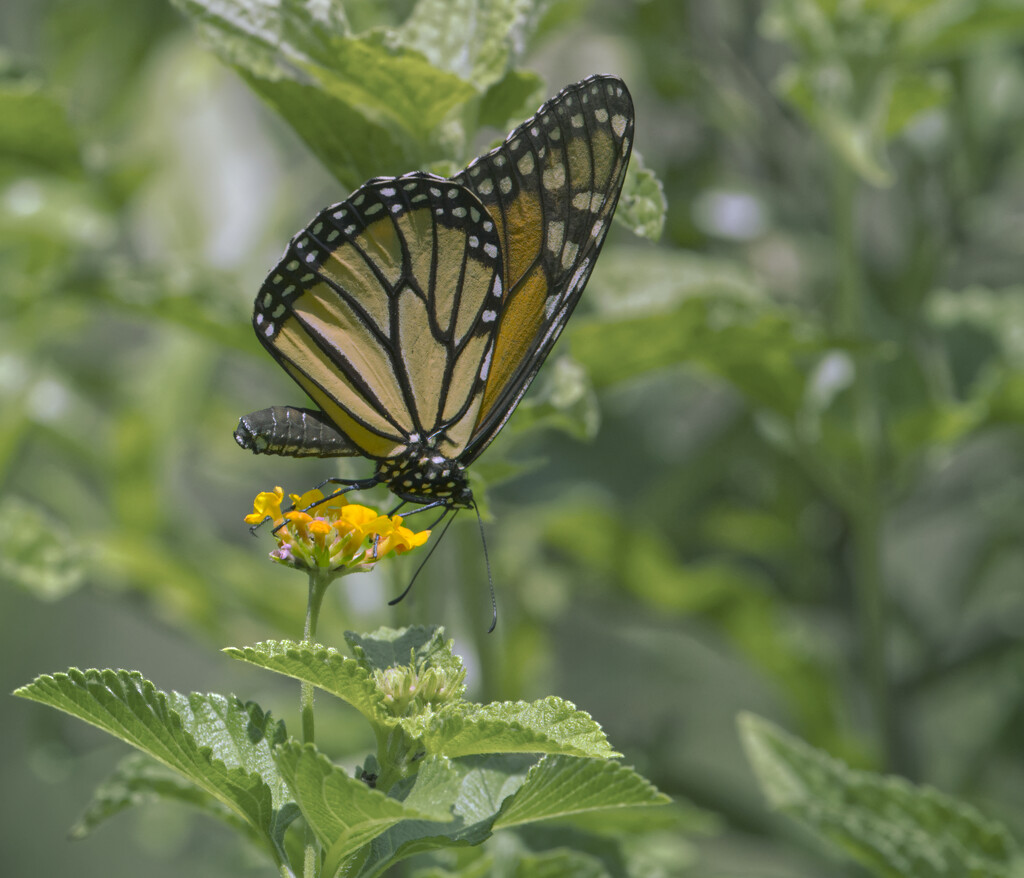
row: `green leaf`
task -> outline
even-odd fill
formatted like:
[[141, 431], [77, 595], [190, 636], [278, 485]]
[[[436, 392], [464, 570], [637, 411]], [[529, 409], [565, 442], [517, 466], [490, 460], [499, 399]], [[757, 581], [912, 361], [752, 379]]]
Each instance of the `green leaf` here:
[[192, 19], [211, 48], [246, 79], [250, 86], [287, 120], [338, 180], [351, 189], [374, 175], [427, 167], [460, 151], [465, 138], [462, 131], [444, 130], [443, 123], [455, 109], [478, 95], [474, 86], [434, 66], [420, 52], [404, 47], [383, 31], [350, 36], [339, 6], [290, 0], [276, 6], [247, 0], [175, 0], [175, 4]]
[[990, 49], [993, 43], [1016, 44], [1024, 37], [1024, 6], [1015, 2], [975, 2], [971, 0], [948, 0], [940, 3], [917, 1], [912, 7], [913, 14], [909, 16], [902, 33], [903, 46], [908, 54], [912, 53], [923, 61], [961, 57], [973, 51]]
[[284, 729], [256, 707], [217, 695], [163, 693], [137, 672], [104, 670], [81, 671], [73, 668], [66, 673], [39, 676], [31, 683], [16, 690], [14, 694], [65, 711], [127, 742], [183, 776], [246, 822], [280, 855], [278, 844], [290, 815], [279, 812], [283, 804], [283, 784], [269, 756], [271, 742], [280, 740]]
[[751, 403], [794, 417], [805, 403], [806, 361], [830, 348], [826, 339], [803, 315], [774, 303], [730, 270], [721, 271], [709, 262], [682, 254], [642, 254], [631, 248], [622, 248], [600, 271], [600, 279], [594, 297], [610, 319], [577, 322], [570, 330], [573, 356], [586, 366], [596, 387], [601, 388], [679, 363], [692, 363], [731, 382]]
[[642, 246], [622, 246], [603, 252], [597, 269], [587, 288], [586, 296], [600, 316], [620, 318], [624, 316], [639, 316], [655, 311], [664, 312], [690, 299], [702, 297], [746, 303], [752, 307], [775, 307], [755, 278], [735, 263], [689, 252]]
[[7, 496], [0, 503], [0, 580], [17, 585], [41, 599], [49, 601], [59, 600], [77, 589], [83, 581], [86, 553], [67, 531], [66, 527], [48, 518], [37, 504], [33, 504], [14, 496]]
[[543, 101], [546, 91], [544, 80], [533, 72], [521, 70], [510, 70], [503, 78], [494, 84], [484, 93], [479, 103], [478, 125], [499, 128], [502, 132], [514, 126], [538, 108]]
[[587, 370], [566, 354], [551, 358], [534, 384], [528, 397], [519, 407], [513, 423], [504, 429], [508, 435], [517, 435], [540, 428], [559, 429], [581, 441], [591, 441], [597, 434], [600, 424], [600, 407]]
[[350, 704], [373, 722], [385, 722], [391, 719], [383, 706], [382, 697], [366, 667], [358, 660], [346, 657], [334, 648], [283, 640], [262, 642], [251, 647], [223, 649], [229, 656], [316, 686]]
[[[182, 775], [142, 753], [132, 753], [121, 760], [115, 770], [96, 790], [90, 803], [71, 831], [72, 837], [81, 838], [89, 834], [100, 824], [126, 809], [160, 801], [176, 801], [199, 809], [247, 834], [252, 834], [252, 827], [212, 796], [185, 779]], [[297, 816], [297, 809], [292, 808], [292, 813]]]
[[397, 30], [397, 36], [403, 45], [420, 51], [437, 69], [450, 71], [482, 91], [500, 81], [525, 48], [531, 24], [527, 14], [537, 5], [533, 0], [418, 0], [406, 22]]
[[0, 160], [14, 160], [66, 173], [80, 169], [80, 146], [77, 134], [69, 123], [65, 107], [38, 82], [30, 79], [0, 82]]
[[398, 824], [374, 840], [363, 854], [362, 877], [377, 875], [398, 861], [418, 853], [461, 845], [478, 845], [490, 836], [492, 825], [504, 801], [521, 787], [537, 757], [523, 754], [499, 754], [452, 760], [441, 757], [427, 757], [414, 778], [402, 782], [410, 793], [404, 798], [405, 803], [426, 802], [445, 803], [454, 818], [451, 823], [441, 825], [422, 821], [409, 821]]
[[495, 828], [508, 827], [530, 822], [592, 811], [641, 805], [666, 804], [672, 801], [631, 768], [602, 759], [588, 759], [565, 756], [545, 756], [529, 773], [525, 782], [515, 795], [502, 806], [501, 814], [495, 822]]
[[405, 820], [450, 821], [452, 817], [445, 802], [429, 803], [418, 798], [416, 806], [411, 806], [371, 788], [365, 783], [349, 776], [311, 745], [302, 745], [293, 741], [276, 749], [275, 754], [280, 770], [287, 780], [302, 814], [324, 847], [325, 853], [323, 875], [333, 876], [344, 861], [391, 826]]
[[627, 808], [614, 808], [575, 812], [557, 820], [554, 825], [566, 825], [597, 835], [638, 839], [649, 833], [670, 833], [674, 835], [688, 835], [713, 836], [722, 829], [722, 818], [710, 811], [705, 811], [689, 802], [667, 802], [660, 800], [653, 803], [631, 805]]
[[885, 130], [886, 137], [891, 139], [903, 132], [910, 123], [923, 113], [947, 104], [953, 92], [951, 79], [946, 71], [934, 71], [920, 72], [912, 71], [900, 73], [895, 79], [889, 99]]
[[360, 634], [349, 631], [345, 633], [346, 642], [350, 645], [358, 660], [370, 671], [411, 664], [437, 668], [453, 675], [462, 671], [462, 659], [452, 654], [452, 641], [445, 640], [443, 627], [412, 626], [407, 628], [395, 629], [380, 626], [375, 632]]
[[933, 292], [926, 304], [925, 313], [929, 321], [937, 328], [948, 331], [965, 328], [976, 330], [992, 337], [1002, 357], [1014, 368], [1024, 369], [1024, 340], [1020, 328], [1024, 323], [1024, 285], [1018, 284], [996, 289], [978, 285], [956, 290], [940, 289]]
[[785, 69], [776, 82], [777, 92], [800, 111], [840, 158], [867, 183], [879, 187], [891, 186], [895, 178], [886, 152], [884, 135], [889, 114], [887, 103], [890, 87], [888, 80], [880, 77], [864, 103], [854, 107], [851, 96], [855, 89], [851, 71], [839, 59], [830, 59], [822, 64], [801, 66], [792, 65]]
[[192, 21], [203, 40], [230, 64], [270, 79], [293, 78], [296, 74], [295, 67], [311, 68], [317, 64], [329, 65], [333, 62], [335, 40], [349, 34], [343, 8], [336, 2], [318, 3], [307, 0], [284, 0], [278, 4], [263, 0], [172, 0], [173, 4]]
[[608, 869], [597, 857], [585, 852], [563, 848], [536, 853], [521, 853], [515, 860], [513, 869], [505, 873], [514, 878], [613, 878], [615, 872]]
[[567, 701], [552, 696], [532, 703], [520, 702], [493, 703], [482, 705], [464, 703], [447, 706], [433, 714], [401, 721], [411, 736], [421, 738], [428, 751], [452, 757], [489, 753], [538, 752], [568, 754], [578, 756], [612, 757], [620, 754], [612, 750], [602, 729], [590, 716]]
[[273, 749], [285, 741], [287, 736], [284, 724], [252, 702], [242, 703], [238, 698], [212, 694], [191, 693], [186, 695], [173, 691], [167, 694], [168, 701], [180, 719], [184, 728], [204, 750], [209, 748], [211, 757], [230, 767], [240, 767], [262, 778], [270, 790], [274, 809], [280, 809], [288, 799], [288, 792], [277, 770], [272, 754]]
[[653, 172], [645, 166], [641, 155], [635, 148], [632, 153], [630, 163], [614, 219], [629, 228], [635, 235], [655, 241], [660, 239], [664, 226], [667, 209], [667, 201], [662, 183]]
[[745, 751], [771, 807], [783, 811], [877, 874], [891, 878], [936, 878], [953, 875], [977, 878], [1010, 878], [1018, 849], [1004, 825], [988, 819], [970, 805], [925, 786], [916, 786], [900, 778], [853, 770], [753, 714], [743, 714], [738, 722]]

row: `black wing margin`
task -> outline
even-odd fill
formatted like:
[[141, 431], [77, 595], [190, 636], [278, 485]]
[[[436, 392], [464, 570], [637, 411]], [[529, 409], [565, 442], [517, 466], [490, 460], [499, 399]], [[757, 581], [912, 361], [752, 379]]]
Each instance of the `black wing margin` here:
[[461, 459], [467, 465], [484, 450], [515, 409], [560, 334], [580, 298], [601, 249], [621, 191], [632, 146], [635, 125], [632, 99], [623, 81], [612, 75], [594, 75], [567, 87], [540, 107], [537, 113], [513, 131], [501, 146], [482, 156], [452, 179], [474, 191], [495, 221], [502, 244], [506, 287], [489, 375], [477, 425]]

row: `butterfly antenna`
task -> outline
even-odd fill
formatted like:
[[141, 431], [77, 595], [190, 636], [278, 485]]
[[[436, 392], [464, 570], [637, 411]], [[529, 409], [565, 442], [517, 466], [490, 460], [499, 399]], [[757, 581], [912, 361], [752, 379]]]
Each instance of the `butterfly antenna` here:
[[473, 506], [477, 516], [487, 573], [490, 596], [492, 607], [492, 620], [487, 632], [489, 634], [495, 630], [497, 621], [497, 605], [493, 579], [486, 542], [484, 528], [478, 506], [474, 499]]
[[[455, 517], [457, 510], [455, 510], [451, 517], [445, 525], [440, 535], [416, 570], [407, 586], [400, 595], [388, 602], [388, 606], [393, 606], [399, 603], [407, 596], [420, 573], [429, 560], [436, 549], [443, 539]], [[451, 510], [446, 508], [441, 517], [434, 524], [434, 528]]]

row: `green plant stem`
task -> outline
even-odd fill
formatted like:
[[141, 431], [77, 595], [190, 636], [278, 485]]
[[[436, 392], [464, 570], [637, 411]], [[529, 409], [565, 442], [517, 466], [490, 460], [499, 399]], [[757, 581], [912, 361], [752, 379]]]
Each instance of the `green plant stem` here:
[[[310, 570], [306, 616], [303, 635], [303, 644], [312, 644], [315, 640], [320, 610], [327, 587], [334, 577], [328, 570]], [[311, 684], [303, 681], [300, 691], [300, 708], [303, 742], [310, 744], [315, 743], [314, 697], [316, 688]], [[319, 873], [319, 860], [317, 840], [308, 823], [305, 832], [303, 878], [315, 878]]]
[[[858, 607], [858, 626], [862, 665], [871, 705], [877, 738], [886, 766], [891, 762], [895, 740], [887, 663], [888, 642], [880, 548], [884, 504], [881, 491], [884, 435], [877, 403], [877, 378], [870, 352], [858, 354], [853, 387], [855, 429], [860, 455], [857, 487], [846, 510], [851, 522], [855, 590]], [[839, 273], [836, 322], [839, 333], [853, 339], [866, 340], [868, 333], [865, 304], [866, 294], [860, 266], [856, 227], [856, 175], [838, 160], [835, 166], [834, 213]]]
[[[334, 577], [328, 570], [314, 570], [309, 573], [307, 609], [302, 643], [311, 644], [315, 641], [320, 610], [326, 589]], [[315, 743], [314, 708], [314, 688], [311, 684], [302, 683], [300, 705], [302, 721], [302, 739], [304, 743]]]

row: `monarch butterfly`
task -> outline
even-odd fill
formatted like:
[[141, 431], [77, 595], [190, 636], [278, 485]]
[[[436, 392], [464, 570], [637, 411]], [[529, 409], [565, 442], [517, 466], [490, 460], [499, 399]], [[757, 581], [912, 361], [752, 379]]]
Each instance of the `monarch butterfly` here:
[[510, 417], [568, 320], [592, 271], [619, 198], [631, 150], [634, 122], [632, 99], [621, 78], [595, 74], [562, 90], [508, 136], [502, 145], [477, 158], [451, 179], [420, 172], [368, 181], [344, 201], [327, 208], [294, 237], [257, 295], [252, 323], [260, 342], [317, 405], [317, 410], [278, 405], [242, 417], [234, 435], [238, 445], [254, 452], [293, 456], [362, 456], [377, 463], [372, 478], [343, 482], [351, 489], [383, 484], [401, 500], [425, 506], [474, 507], [466, 471]]

